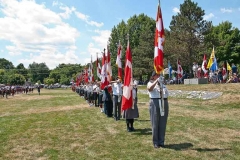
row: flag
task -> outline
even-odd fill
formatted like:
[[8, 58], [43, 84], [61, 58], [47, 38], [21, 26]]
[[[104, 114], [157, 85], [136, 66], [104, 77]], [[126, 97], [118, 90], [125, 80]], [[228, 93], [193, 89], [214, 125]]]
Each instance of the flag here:
[[154, 57], [154, 68], [157, 74], [160, 74], [163, 70], [164, 69], [163, 62], [163, 47], [165, 39], [164, 32], [164, 30], [162, 16], [160, 5], [160, 3], [158, 6], [156, 22], [155, 36], [155, 40]]
[[227, 63], [227, 70], [229, 71], [233, 70], [232, 69], [228, 62]]
[[94, 78], [93, 69], [92, 59], [92, 55], [91, 58], [91, 63], [89, 65], [89, 82], [94, 82]]
[[123, 80], [122, 79], [122, 64], [121, 60], [122, 54], [122, 47], [120, 43], [120, 42], [119, 40], [118, 50], [116, 62], [117, 68], [118, 66], [118, 75], [119, 79]]
[[204, 54], [202, 66], [202, 69], [204, 73], [204, 77], [207, 78], [208, 77], [208, 73], [207, 66], [206, 54]]
[[170, 64], [170, 61], [168, 61], [168, 72], [170, 80], [172, 77], [172, 68]]
[[130, 48], [129, 40], [128, 39], [128, 43], [127, 47], [125, 63], [124, 78], [123, 92], [122, 101], [122, 110], [125, 110], [131, 108], [133, 104], [132, 89], [133, 82], [132, 75], [132, 56]]
[[210, 58], [208, 62], [207, 68], [210, 70], [214, 72], [218, 70], [217, 63], [217, 61], [215, 55], [214, 46], [210, 57]]
[[177, 68], [178, 66], [177, 71], [177, 78], [180, 79], [182, 78], [183, 74], [183, 69], [182, 68], [179, 60], [177, 60]]
[[223, 80], [225, 81], [227, 78], [227, 74], [228, 76], [227, 71], [227, 63], [228, 62], [224, 61], [223, 68], [222, 67], [222, 72]]
[[84, 77], [85, 83], [88, 83], [88, 71], [86, 67], [85, 69], [85, 79]]
[[101, 68], [100, 63], [98, 57], [98, 53], [97, 55], [96, 66], [97, 72], [97, 76], [100, 80], [101, 78]]
[[107, 69], [106, 71], [107, 67], [107, 65], [106, 61], [107, 63], [105, 53], [105, 48], [104, 50], [102, 60], [101, 76], [101, 83], [100, 88], [103, 90], [105, 86], [109, 85], [109, 81], [107, 79]]
[[108, 81], [110, 82], [112, 79], [112, 69], [111, 65], [110, 52], [109, 46], [107, 46], [107, 60], [106, 58], [107, 62], [107, 69], [106, 67]]

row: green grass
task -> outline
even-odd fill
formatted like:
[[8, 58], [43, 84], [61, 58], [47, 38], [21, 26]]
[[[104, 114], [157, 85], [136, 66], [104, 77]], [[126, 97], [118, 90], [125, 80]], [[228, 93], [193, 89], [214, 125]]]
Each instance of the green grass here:
[[[6, 99], [0, 98], [0, 159], [6, 160], [19, 159], [103, 159], [127, 159], [131, 160], [146, 159], [194, 159], [198, 160], [207, 159], [240, 159], [240, 120], [239, 115], [240, 111], [238, 103], [240, 94], [235, 92], [231, 92], [230, 89], [223, 91], [224, 95], [217, 99], [204, 101], [191, 99], [177, 98], [169, 97], [169, 115], [166, 136], [166, 149], [154, 149], [152, 145], [151, 125], [149, 120], [148, 101], [148, 95], [138, 94], [140, 118], [136, 120], [134, 124], [136, 131], [130, 133], [126, 131], [126, 125], [124, 120], [116, 121], [112, 118], [108, 118], [96, 107], [89, 107], [84, 100], [75, 93], [69, 90], [47, 90], [43, 89], [40, 96], [35, 93], [27, 95], [19, 95]], [[198, 86], [179, 86], [178, 89], [187, 90], [193, 90]], [[197, 90], [202, 90], [207, 87], [200, 86]], [[176, 86], [169, 86], [169, 89], [176, 89]], [[220, 91], [224, 87], [218, 87]], [[147, 88], [144, 85], [142, 89]], [[225, 99], [234, 99], [227, 101]]]

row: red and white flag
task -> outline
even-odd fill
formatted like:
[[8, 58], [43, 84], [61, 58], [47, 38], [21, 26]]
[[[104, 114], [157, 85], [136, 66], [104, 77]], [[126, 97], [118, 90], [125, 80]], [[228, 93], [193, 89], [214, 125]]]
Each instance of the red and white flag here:
[[204, 77], [207, 78], [208, 77], [208, 73], [207, 66], [206, 54], [204, 54], [202, 66], [202, 70], [204, 73]]
[[125, 110], [131, 108], [133, 104], [132, 89], [133, 84], [132, 73], [132, 56], [129, 43], [129, 39], [128, 42], [128, 43], [127, 47], [125, 63], [124, 78], [123, 94], [122, 99], [122, 110]]
[[158, 6], [156, 22], [155, 37], [155, 41], [154, 58], [154, 68], [157, 74], [159, 74], [164, 70], [163, 61], [163, 56], [164, 58], [163, 52], [163, 48], [165, 39], [164, 32], [163, 22], [162, 15], [161, 11], [160, 4]]
[[106, 77], [108, 77], [107, 74], [107, 63], [106, 59], [107, 57], [105, 55], [105, 48], [103, 54], [102, 58], [102, 62], [101, 75], [101, 83], [100, 88], [103, 90], [105, 86], [108, 86], [109, 84], [108, 78]]
[[111, 63], [111, 59], [110, 54], [111, 56], [109, 46], [107, 46], [107, 60], [106, 58], [107, 62], [107, 69], [106, 67], [108, 81], [110, 82], [112, 79], [112, 70]]
[[88, 70], [89, 69], [85, 68], [85, 78], [84, 79], [85, 83], [88, 83]]
[[183, 70], [179, 60], [177, 60], [177, 68], [178, 66], [177, 71], [177, 78], [180, 79], [183, 77]]
[[227, 65], [226, 61], [224, 61], [223, 68], [222, 67], [222, 72], [223, 80], [225, 81], [227, 78], [227, 74], [228, 76], [227, 71]]
[[118, 68], [118, 76], [122, 81], [122, 64], [121, 60], [122, 54], [122, 47], [119, 40], [118, 50], [116, 62], [116, 64]]
[[91, 57], [91, 63], [89, 65], [89, 71], [88, 69], [89, 75], [89, 82], [93, 82], [94, 80], [93, 70], [92, 59], [92, 55]]
[[100, 80], [101, 78], [101, 67], [98, 57], [98, 53], [97, 56], [96, 64], [97, 72], [97, 76]]

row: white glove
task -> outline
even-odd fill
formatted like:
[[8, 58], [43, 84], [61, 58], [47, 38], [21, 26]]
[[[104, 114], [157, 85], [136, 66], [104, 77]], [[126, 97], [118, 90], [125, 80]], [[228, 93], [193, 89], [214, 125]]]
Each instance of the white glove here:
[[163, 75], [162, 77], [161, 75], [158, 79], [158, 80], [159, 83], [163, 83], [164, 81]]

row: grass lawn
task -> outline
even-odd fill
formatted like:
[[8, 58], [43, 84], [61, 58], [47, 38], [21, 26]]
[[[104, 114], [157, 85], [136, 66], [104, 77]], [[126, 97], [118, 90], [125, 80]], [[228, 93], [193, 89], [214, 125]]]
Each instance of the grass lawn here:
[[[126, 125], [124, 120], [116, 121], [112, 118], [108, 118], [96, 107], [89, 107], [85, 101], [69, 89], [56, 89], [52, 90], [44, 89], [41, 90], [41, 95], [38, 95], [36, 90], [28, 95], [22, 94], [7, 98], [9, 99], [0, 98], [0, 160], [7, 160], [18, 159], [20, 160], [27, 159], [31, 160], [36, 159], [67, 159], [71, 160], [76, 159], [127, 159], [131, 160], [150, 159], [187, 159], [191, 160], [196, 159], [220, 159], [229, 160], [240, 159], [240, 84], [217, 84], [209, 85], [169, 85], [168, 90], [189, 90], [216, 91], [223, 92], [222, 96], [216, 99], [208, 100], [176, 98], [169, 97], [169, 115], [166, 134], [166, 148], [154, 149], [152, 143], [151, 125], [149, 120], [148, 101], [149, 99], [147, 95], [139, 94], [139, 106], [140, 118], [135, 121], [135, 132], [126, 132]], [[138, 89], [146, 89], [146, 86], [142, 86]]]

